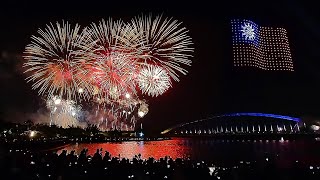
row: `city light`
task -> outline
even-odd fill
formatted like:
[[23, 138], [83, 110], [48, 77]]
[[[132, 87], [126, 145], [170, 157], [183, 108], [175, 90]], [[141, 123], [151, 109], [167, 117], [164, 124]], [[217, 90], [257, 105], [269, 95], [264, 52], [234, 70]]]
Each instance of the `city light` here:
[[36, 132], [35, 131], [31, 131], [29, 135], [31, 138], [35, 136], [36, 134]]
[[143, 137], [144, 135], [141, 131], [139, 134], [140, 137]]

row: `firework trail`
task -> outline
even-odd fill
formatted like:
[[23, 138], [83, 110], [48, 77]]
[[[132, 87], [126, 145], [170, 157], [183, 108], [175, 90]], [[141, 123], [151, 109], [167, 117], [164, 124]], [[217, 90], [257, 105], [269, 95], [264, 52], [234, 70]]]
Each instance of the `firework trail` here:
[[63, 127], [74, 126], [78, 126], [79, 124], [79, 119], [82, 113], [82, 109], [80, 105], [77, 105], [74, 101], [70, 100], [64, 100], [57, 96], [54, 96], [46, 101], [46, 105], [50, 112], [50, 125], [55, 125]]

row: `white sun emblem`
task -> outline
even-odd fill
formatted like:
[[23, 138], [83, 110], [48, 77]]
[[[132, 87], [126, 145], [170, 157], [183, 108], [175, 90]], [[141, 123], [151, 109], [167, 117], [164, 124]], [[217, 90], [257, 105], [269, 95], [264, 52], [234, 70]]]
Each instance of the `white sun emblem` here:
[[244, 23], [244, 25], [241, 25], [241, 29], [240, 31], [242, 32], [242, 36], [244, 36], [246, 40], [254, 40], [255, 38], [255, 34], [254, 29], [252, 25], [253, 24], [248, 23]]

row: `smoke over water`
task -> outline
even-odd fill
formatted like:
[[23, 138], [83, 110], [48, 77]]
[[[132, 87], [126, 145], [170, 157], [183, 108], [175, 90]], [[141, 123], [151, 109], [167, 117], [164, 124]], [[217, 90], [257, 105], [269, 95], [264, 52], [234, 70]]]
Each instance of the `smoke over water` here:
[[8, 122], [23, 123], [29, 120], [36, 124], [45, 124], [50, 125], [50, 121], [54, 123], [51, 123], [64, 128], [68, 128], [69, 126], [85, 128], [89, 125], [95, 125], [101, 130], [105, 131], [117, 129], [120, 129], [124, 131], [133, 131], [136, 127], [135, 125], [136, 119], [134, 116], [125, 118], [125, 115], [117, 117], [109, 110], [81, 111], [81, 115], [76, 118], [71, 115], [67, 113], [62, 113], [58, 114], [52, 113], [46, 108], [41, 108], [34, 112], [24, 112], [16, 108], [12, 108], [4, 113], [3, 120]]
[[48, 112], [47, 110], [42, 108], [40, 109], [36, 112], [22, 112], [22, 111], [18, 109], [12, 108], [5, 112], [3, 120], [4, 119], [5, 121], [17, 123], [22, 123], [29, 120], [36, 124], [49, 124], [50, 120], [49, 110]]
[[54, 106], [48, 107], [47, 100], [42, 97], [39, 97], [36, 91], [32, 90], [31, 84], [25, 82], [26, 74], [22, 73], [26, 70], [21, 67], [24, 61], [21, 55], [11, 54], [5, 52], [1, 52], [0, 61], [0, 78], [2, 85], [0, 89], [1, 98], [0, 105], [0, 121], [4, 121], [18, 123], [23, 123], [29, 120], [36, 124], [48, 124], [52, 123], [65, 128], [69, 126], [79, 126], [84, 128], [90, 125], [96, 125], [101, 130], [109, 131], [108, 130], [120, 129], [124, 131], [131, 131], [136, 129], [136, 123], [141, 118], [138, 112], [143, 111], [143, 117], [148, 111], [148, 105], [143, 101], [138, 99], [134, 99], [118, 102], [112, 105], [102, 105], [95, 102], [90, 102], [81, 104], [73, 103], [75, 104], [70, 103], [62, 109], [60, 107]]

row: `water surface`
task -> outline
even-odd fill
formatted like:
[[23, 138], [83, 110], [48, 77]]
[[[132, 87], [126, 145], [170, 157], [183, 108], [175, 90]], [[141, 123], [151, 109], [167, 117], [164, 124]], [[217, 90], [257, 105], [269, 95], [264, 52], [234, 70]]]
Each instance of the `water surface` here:
[[[218, 164], [222, 164], [226, 165], [235, 163], [241, 161], [254, 161], [265, 160], [266, 154], [273, 155], [276, 159], [278, 165], [283, 167], [290, 166], [293, 162], [297, 160], [306, 164], [320, 164], [320, 142], [314, 141], [301, 141], [303, 140], [281, 142], [277, 141], [262, 141], [258, 140], [254, 141], [230, 140], [197, 139], [188, 138], [175, 138], [171, 140], [157, 141], [140, 141], [118, 142], [94, 143], [79, 143], [71, 144], [63, 148], [69, 152], [74, 149], [78, 155], [82, 149], [87, 148], [90, 155], [94, 154], [96, 150], [102, 148], [101, 150], [110, 152], [112, 156], [118, 156], [126, 158], [132, 158], [136, 155], [141, 154], [142, 158], [154, 157], [154, 158], [158, 159], [165, 156], [169, 156], [173, 158], [180, 158], [189, 157], [196, 160], [201, 160], [212, 161]], [[61, 153], [62, 149], [57, 152]]]

